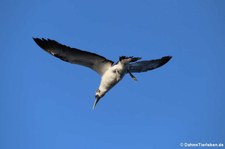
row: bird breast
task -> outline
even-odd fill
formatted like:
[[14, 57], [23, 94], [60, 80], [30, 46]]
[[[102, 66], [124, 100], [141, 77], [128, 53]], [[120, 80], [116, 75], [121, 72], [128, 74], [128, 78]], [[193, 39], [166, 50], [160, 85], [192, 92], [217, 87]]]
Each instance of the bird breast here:
[[120, 65], [120, 64], [116, 64], [118, 65], [115, 65], [107, 70], [102, 77], [99, 89], [102, 90], [108, 91], [110, 89], [115, 85], [123, 78], [126, 73], [126, 68]]

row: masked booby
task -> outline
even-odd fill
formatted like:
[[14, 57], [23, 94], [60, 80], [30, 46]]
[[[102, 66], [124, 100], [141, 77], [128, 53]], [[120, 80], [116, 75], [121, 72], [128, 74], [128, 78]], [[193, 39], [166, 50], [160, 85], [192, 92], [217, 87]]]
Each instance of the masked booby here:
[[96, 92], [95, 96], [95, 100], [93, 106], [93, 110], [96, 106], [96, 105], [103, 96], [113, 87], [120, 81], [121, 81], [126, 74], [129, 74], [132, 78], [133, 80], [137, 80], [135, 76], [131, 73], [137, 73], [144, 72], [155, 69], [167, 63], [172, 57], [170, 56], [165, 56], [159, 59], [139, 61], [142, 58], [138, 57], [133, 57], [121, 56], [119, 57], [119, 61], [116, 63], [104, 57], [97, 54], [86, 51], [81, 50], [76, 48], [72, 48], [68, 46], [61, 44], [54, 40], [48, 39], [33, 38], [37, 45], [47, 52], [56, 57], [64, 61], [84, 66], [89, 68], [97, 72], [101, 77], [101, 81], [99, 87]]

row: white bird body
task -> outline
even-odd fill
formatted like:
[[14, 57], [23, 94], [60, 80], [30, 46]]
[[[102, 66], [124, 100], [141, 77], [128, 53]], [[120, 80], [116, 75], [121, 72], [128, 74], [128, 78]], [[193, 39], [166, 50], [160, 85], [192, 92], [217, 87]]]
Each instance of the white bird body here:
[[101, 79], [100, 86], [99, 85], [100, 95], [103, 96], [104, 96], [106, 92], [107, 92], [119, 82], [124, 77], [127, 72], [127, 68], [128, 66], [124, 64], [123, 64], [120, 62], [117, 63], [117, 64], [109, 68], [103, 75]]
[[131, 73], [136, 73], [145, 72], [160, 67], [168, 62], [171, 58], [171, 56], [166, 56], [159, 59], [152, 60], [138, 61], [142, 58], [136, 57], [131, 57], [121, 56], [116, 64], [115, 65], [113, 61], [107, 59], [104, 57], [97, 54], [86, 51], [81, 50], [76, 48], [72, 48], [68, 46], [63, 45], [53, 40], [47, 39], [47, 40], [43, 38], [41, 39], [37, 38], [33, 38], [36, 43], [43, 49], [47, 52], [56, 57], [64, 61], [84, 66], [89, 68], [93, 70], [98, 73], [101, 77], [101, 81], [99, 87], [96, 92], [95, 97], [95, 101], [93, 106], [93, 110], [94, 109], [99, 100], [113, 87], [119, 82], [120, 82], [127, 73], [136, 81], [137, 80], [135, 76]]

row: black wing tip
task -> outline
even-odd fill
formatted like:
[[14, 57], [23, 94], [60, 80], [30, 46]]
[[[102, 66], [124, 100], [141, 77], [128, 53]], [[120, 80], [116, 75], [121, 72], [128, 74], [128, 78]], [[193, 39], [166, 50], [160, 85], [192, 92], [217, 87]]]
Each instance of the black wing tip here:
[[166, 64], [172, 57], [173, 56], [171, 56], [165, 56], [161, 58]]
[[33, 39], [37, 44], [41, 42], [52, 42], [53, 41], [54, 43], [54, 40], [52, 40], [48, 38], [47, 39], [43, 38], [38, 38], [32, 37]]
[[168, 62], [172, 57], [173, 56], [165, 56], [160, 59], [160, 63], [158, 67], [162, 66]]
[[41, 38], [36, 38], [32, 37], [36, 44], [42, 48], [45, 49], [46, 45], [46, 42], [47, 40], [43, 38], [39, 39]]
[[[46, 41], [46, 39], [44, 38], [40, 38], [32, 37], [34, 41]], [[48, 38], [47, 40], [49, 40]]]
[[55, 46], [53, 45], [59, 44], [55, 41], [53, 40], [46, 38], [48, 39], [42, 38], [38, 38], [32, 37], [36, 44], [43, 49], [46, 50], [50, 47]]
[[37, 43], [42, 39], [38, 38], [32, 37], [33, 40]]

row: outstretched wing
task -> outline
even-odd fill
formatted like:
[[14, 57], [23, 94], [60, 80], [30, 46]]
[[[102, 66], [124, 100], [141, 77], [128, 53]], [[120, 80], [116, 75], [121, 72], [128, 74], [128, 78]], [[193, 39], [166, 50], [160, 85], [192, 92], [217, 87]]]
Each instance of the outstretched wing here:
[[68, 46], [63, 45], [53, 40], [47, 39], [42, 38], [42, 39], [37, 38], [33, 38], [36, 43], [43, 49], [52, 55], [64, 61], [69, 62], [73, 64], [76, 64], [88, 67], [92, 69], [101, 75], [103, 75], [106, 70], [113, 65], [113, 61], [109, 60], [104, 57], [91, 52], [83, 51], [79, 49], [75, 48], [72, 48]]
[[145, 72], [150, 70], [155, 69], [167, 63], [172, 57], [170, 56], [167, 56], [163, 57], [160, 59], [151, 60], [141, 61], [133, 63], [130, 63], [128, 67], [128, 70], [131, 72], [137, 73], [138, 72]]

